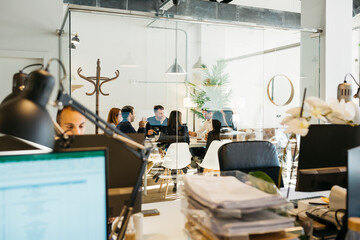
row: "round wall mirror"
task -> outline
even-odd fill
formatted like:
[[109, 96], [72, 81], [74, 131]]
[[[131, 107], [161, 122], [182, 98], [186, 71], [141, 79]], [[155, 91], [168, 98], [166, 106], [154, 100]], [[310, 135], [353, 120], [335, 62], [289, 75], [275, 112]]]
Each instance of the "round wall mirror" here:
[[290, 79], [286, 76], [282, 74], [277, 74], [270, 79], [268, 83], [267, 90], [268, 97], [269, 99], [274, 105], [279, 106], [284, 106], [289, 104], [292, 100], [294, 96], [294, 88], [292, 83]]

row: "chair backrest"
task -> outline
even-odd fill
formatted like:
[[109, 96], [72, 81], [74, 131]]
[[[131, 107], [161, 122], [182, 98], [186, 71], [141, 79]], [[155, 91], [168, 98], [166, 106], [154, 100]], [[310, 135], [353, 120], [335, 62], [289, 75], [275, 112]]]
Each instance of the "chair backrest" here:
[[189, 164], [191, 163], [191, 154], [190, 152], [188, 143], [171, 143], [164, 158], [163, 166], [170, 169], [180, 169], [185, 167]]
[[226, 144], [220, 147], [218, 153], [220, 169], [222, 171], [239, 170], [247, 173], [253, 171], [262, 171], [268, 174], [273, 180], [278, 185], [280, 166], [275, 146], [271, 143], [267, 141], [245, 141], [243, 142], [234, 142]]
[[220, 170], [219, 163], [218, 152], [219, 148], [226, 142], [218, 141], [220, 140], [216, 140], [212, 141], [201, 164], [199, 164], [200, 167], [208, 169], [216, 170]]

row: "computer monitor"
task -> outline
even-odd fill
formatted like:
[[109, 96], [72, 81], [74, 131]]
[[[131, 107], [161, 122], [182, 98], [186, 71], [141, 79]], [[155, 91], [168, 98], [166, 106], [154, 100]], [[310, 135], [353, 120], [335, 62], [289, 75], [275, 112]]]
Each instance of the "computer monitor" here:
[[219, 120], [221, 123], [221, 127], [227, 127], [234, 128], [233, 119], [233, 112], [232, 110], [228, 110], [224, 109], [222, 110], [213, 110], [213, 115], [212, 119]]
[[360, 127], [354, 127], [347, 125], [338, 125], [332, 124], [330, 125], [310, 125], [308, 134], [304, 137], [301, 137], [300, 146], [300, 150], [297, 176], [296, 191], [308, 191], [306, 192], [317, 191], [330, 190], [333, 185], [338, 185], [346, 188], [347, 182], [346, 168], [347, 162], [347, 150], [360, 145]]
[[[138, 178], [141, 170], [142, 160], [136, 156], [126, 148], [125, 148], [121, 142], [106, 135], [97, 135], [94, 134], [90, 135], [78, 135], [74, 136], [72, 144], [70, 145], [68, 149], [84, 148], [89, 147], [107, 147], [109, 156], [108, 167], [108, 210], [108, 217], [114, 217], [119, 215], [122, 209], [123, 205], [128, 203], [130, 196]], [[135, 133], [131, 134], [126, 134], [138, 143], [143, 144], [145, 139], [145, 133]], [[134, 212], [140, 212], [142, 199], [141, 189], [137, 196], [134, 208]], [[66, 149], [61, 146], [58, 140], [55, 145], [55, 149], [58, 151], [65, 151]]]
[[347, 167], [348, 171], [348, 176], [347, 197], [347, 216], [350, 217], [360, 217], [360, 190], [359, 192], [360, 186], [360, 147], [355, 147], [357, 148], [350, 149], [348, 152], [348, 163]]
[[55, 240], [72, 239], [106, 239], [107, 235], [106, 190], [106, 149], [42, 154], [0, 156], [0, 239], [51, 239]]

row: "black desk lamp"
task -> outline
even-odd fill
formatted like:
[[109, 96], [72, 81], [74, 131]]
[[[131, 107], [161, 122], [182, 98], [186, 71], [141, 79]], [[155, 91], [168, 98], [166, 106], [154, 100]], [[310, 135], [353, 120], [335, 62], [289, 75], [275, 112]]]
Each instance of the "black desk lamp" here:
[[29, 78], [28, 83], [24, 91], [22, 91], [18, 97], [5, 103], [0, 106], [0, 133], [10, 135], [19, 138], [29, 144], [46, 152], [51, 152], [54, 145], [54, 135], [53, 124], [50, 115], [46, 109], [46, 105], [49, 99], [50, 95], [55, 83], [54, 78], [45, 70], [40, 69], [32, 72]]
[[[49, 66], [53, 60], [58, 61], [63, 71], [64, 79], [66, 78], [66, 71], [61, 61], [57, 59], [50, 59], [45, 69], [36, 70], [31, 73], [25, 91], [17, 98], [5, 104], [0, 106], [0, 133], [2, 133], [16, 137], [34, 146], [47, 151], [51, 151], [54, 146], [54, 135], [55, 135], [53, 123], [45, 107], [48, 102], [51, 93], [55, 84], [55, 80], [48, 71]], [[125, 205], [120, 215], [123, 219], [120, 228], [113, 231], [117, 233], [117, 239], [123, 239], [130, 216], [134, 205], [137, 192], [141, 185], [142, 180], [142, 176], [145, 171], [148, 156], [150, 152], [146, 150], [144, 146], [134, 141], [125, 134], [105, 121], [75, 100], [65, 92], [61, 81], [60, 80], [58, 96], [56, 102], [58, 107], [70, 106], [85, 116], [90, 121], [104, 131], [104, 133], [114, 138], [123, 143], [126, 148], [143, 161], [142, 166], [136, 184], [133, 189], [129, 204]], [[113, 236], [113, 232], [109, 238]]]
[[2, 104], [3, 104], [12, 99], [20, 95], [20, 94], [24, 89], [28, 79], [29, 75], [23, 72], [25, 69], [30, 67], [37, 66], [41, 66], [42, 69], [43, 65], [44, 64], [32, 64], [27, 66], [26, 66], [21, 70], [17, 73], [14, 74], [13, 79], [12, 93], [11, 93], [6, 97], [5, 97], [1, 103]]

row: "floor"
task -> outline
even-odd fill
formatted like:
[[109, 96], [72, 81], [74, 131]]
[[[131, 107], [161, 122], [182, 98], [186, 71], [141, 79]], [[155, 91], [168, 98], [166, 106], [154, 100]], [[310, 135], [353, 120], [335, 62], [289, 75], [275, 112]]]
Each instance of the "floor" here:
[[172, 191], [174, 186], [172, 181], [170, 181], [169, 186], [167, 197], [165, 199], [166, 184], [163, 184], [163, 186], [160, 193], [158, 191], [160, 187], [160, 184], [161, 180], [159, 180], [156, 184], [154, 179], [151, 179], [153, 175], [149, 174], [147, 178], [147, 196], [143, 195], [143, 203], [150, 203], [164, 201], [170, 201], [178, 199], [180, 196], [179, 197], [175, 191], [175, 193]]

